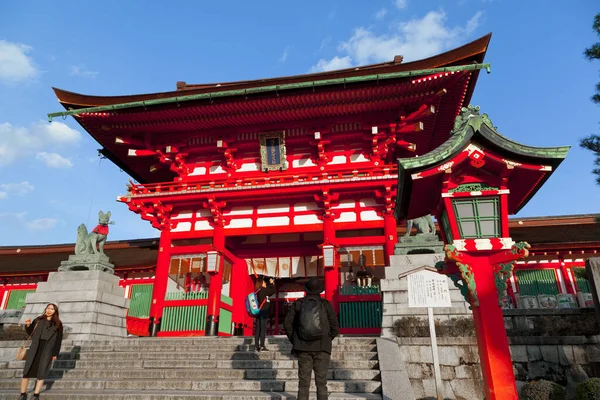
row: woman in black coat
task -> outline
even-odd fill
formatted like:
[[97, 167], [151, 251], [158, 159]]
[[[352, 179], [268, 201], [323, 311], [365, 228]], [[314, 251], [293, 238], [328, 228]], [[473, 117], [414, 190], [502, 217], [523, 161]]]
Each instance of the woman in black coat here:
[[51, 368], [52, 361], [56, 359], [60, 351], [63, 335], [63, 326], [59, 318], [59, 312], [58, 307], [54, 304], [50, 303], [46, 307], [44, 314], [36, 318], [33, 322], [29, 319], [25, 321], [27, 334], [31, 336], [31, 344], [28, 352], [21, 383], [21, 395], [19, 400], [27, 400], [26, 394], [29, 378], [37, 378], [33, 399], [39, 399], [39, 393]]

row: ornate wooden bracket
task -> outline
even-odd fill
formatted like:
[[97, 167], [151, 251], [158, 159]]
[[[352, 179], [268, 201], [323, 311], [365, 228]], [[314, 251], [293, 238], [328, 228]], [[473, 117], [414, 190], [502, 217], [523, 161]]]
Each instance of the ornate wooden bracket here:
[[202, 203], [202, 206], [207, 209], [208, 209], [211, 214], [212, 218], [211, 224], [214, 226], [225, 226], [229, 223], [231, 218], [225, 217], [223, 215], [223, 210], [226, 205], [226, 201], [217, 201], [214, 196], [207, 199], [207, 201]]
[[185, 162], [188, 155], [187, 153], [178, 152], [177, 148], [168, 145], [164, 154], [161, 150], [156, 151], [159, 158], [160, 163], [167, 165], [169, 169], [180, 176], [184, 176], [189, 174], [190, 170]]
[[223, 154], [225, 161], [225, 169], [228, 171], [235, 171], [238, 167], [236, 163], [233, 155], [238, 149], [234, 147], [230, 147], [228, 143], [224, 140], [217, 140], [217, 147], [219, 151]]
[[315, 200], [320, 207], [323, 208], [323, 213], [322, 218], [336, 218], [336, 213], [331, 208], [339, 204], [339, 194], [332, 194], [327, 190], [323, 190], [322, 195], [314, 195]]
[[325, 145], [332, 143], [328, 140], [324, 140], [324, 136], [327, 132], [328, 134], [328, 130], [324, 131], [314, 132], [314, 140], [309, 142], [310, 144], [317, 147], [317, 163], [320, 167], [322, 171], [329, 160], [329, 159], [325, 151]]
[[[437, 262], [436, 267], [438, 271], [447, 275], [453, 280], [455, 286], [459, 288], [467, 300], [474, 306], [479, 306], [474, 275], [469, 262], [469, 256], [458, 251], [454, 245], [446, 245], [444, 248], [446, 257], [446, 261]], [[507, 281], [512, 274], [514, 263], [519, 259], [527, 257], [529, 253], [530, 245], [526, 242], [515, 243], [510, 249], [492, 255], [488, 257], [488, 261], [492, 266], [495, 277], [495, 284], [497, 291], [499, 307], [502, 305], [502, 299], [504, 292], [508, 287]], [[454, 263], [457, 268], [452, 268]]]
[[495, 284], [497, 289], [499, 306], [502, 306], [502, 298], [508, 287], [507, 281], [511, 276], [513, 272], [515, 262], [519, 259], [528, 257], [531, 246], [526, 242], [520, 242], [514, 244], [510, 249], [493, 256], [493, 266], [495, 278]]
[[[459, 252], [454, 245], [446, 245], [444, 248], [447, 260], [439, 262], [435, 265], [439, 272], [448, 275], [453, 281], [455, 286], [460, 289], [462, 294], [466, 298], [464, 299], [472, 305], [470, 306], [479, 307], [479, 302], [474, 275], [472, 268], [467, 262], [467, 256]], [[458, 273], [451, 271], [451, 264], [455, 264], [458, 270]]]
[[161, 230], [170, 230], [175, 229], [177, 225], [177, 221], [171, 221], [171, 213], [173, 209], [173, 205], [165, 205], [160, 202], [161, 201], [149, 204], [146, 204], [134, 201], [131, 201], [128, 206], [131, 211], [140, 215], [142, 219], [150, 222], [154, 228]]
[[494, 270], [495, 280], [495, 284], [497, 289], [498, 295], [498, 305], [502, 307], [502, 300], [504, 292], [508, 289], [508, 285], [507, 281], [512, 275], [513, 270], [515, 261], [511, 261], [506, 263], [501, 263], [493, 266]]
[[[150, 167], [150, 172], [154, 172], [159, 169], [161, 165], [168, 166], [169, 169], [180, 176], [185, 176], [190, 172], [189, 167], [186, 166], [185, 161], [188, 155], [187, 153], [181, 152], [179, 148], [171, 145], [165, 147], [165, 151], [160, 150], [140, 149], [128, 149], [128, 156], [143, 157], [157, 157], [160, 164], [155, 164]], [[141, 143], [124, 138], [117, 138], [117, 143], [130, 144], [141, 147]]]
[[384, 191], [375, 190], [375, 195], [379, 202], [384, 204], [384, 208], [383, 215], [393, 215], [394, 211], [395, 200], [396, 192], [392, 190], [392, 186], [385, 186]]

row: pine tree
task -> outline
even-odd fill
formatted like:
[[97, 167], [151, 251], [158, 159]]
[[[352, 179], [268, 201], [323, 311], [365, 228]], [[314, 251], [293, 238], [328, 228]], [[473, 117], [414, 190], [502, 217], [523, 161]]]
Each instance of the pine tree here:
[[[595, 135], [593, 134], [580, 140], [580, 146], [593, 152], [596, 157], [595, 162], [596, 168], [594, 168], [592, 172], [596, 175], [596, 181], [600, 186], [600, 135]], [[585, 50], [584, 55], [589, 61], [600, 60], [600, 41]], [[592, 96], [591, 100], [596, 103], [600, 104], [600, 83], [596, 83], [596, 93]], [[594, 19], [593, 28], [600, 37], [600, 12]]]

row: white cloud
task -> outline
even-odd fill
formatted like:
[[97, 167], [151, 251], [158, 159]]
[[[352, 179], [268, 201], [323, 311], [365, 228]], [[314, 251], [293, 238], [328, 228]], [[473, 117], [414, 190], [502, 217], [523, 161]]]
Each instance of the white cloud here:
[[72, 162], [68, 159], [63, 157], [56, 153], [41, 152], [36, 155], [36, 159], [37, 159], [45, 163], [47, 167], [54, 168], [69, 168], [73, 166]]
[[75, 144], [81, 139], [81, 133], [78, 131], [71, 128], [65, 124], [57, 121], [49, 123], [41, 121], [34, 125], [34, 130], [42, 136], [55, 143]]
[[28, 181], [24, 181], [20, 183], [14, 183], [0, 184], [0, 199], [4, 199], [9, 197], [9, 195], [14, 195], [23, 196], [29, 192], [34, 190], [34, 186], [27, 182]]
[[289, 46], [285, 48], [282, 55], [279, 60], [279, 62], [284, 63], [285, 63], [289, 55], [290, 51], [290, 47]]
[[32, 49], [32, 47], [18, 43], [14, 43], [4, 40], [0, 40], [0, 82], [9, 83], [14, 83], [34, 79], [38, 76], [39, 71], [34, 64], [32, 58], [27, 55]]
[[55, 150], [62, 149], [77, 144], [81, 138], [81, 133], [73, 129], [61, 122], [55, 122], [49, 123], [41, 122], [33, 124], [28, 128], [7, 123], [0, 123], [0, 166], [11, 164], [17, 161], [35, 154], [42, 150]]
[[58, 220], [53, 218], [38, 218], [40, 219], [36, 219], [26, 222], [26, 227], [30, 230], [46, 230], [54, 228], [58, 222]]
[[318, 50], [313, 54], [316, 54], [320, 52], [320, 51], [324, 49], [327, 44], [331, 41], [331, 36], [328, 36], [328, 37], [322, 40]]
[[31, 220], [26, 220], [27, 212], [23, 212], [15, 213], [7, 212], [5, 213], [0, 213], [0, 227], [4, 226], [14, 228], [23, 226], [30, 230], [46, 230], [54, 228], [58, 224], [58, 219], [45, 217]]
[[13, 213], [7, 212], [3, 212], [5, 213], [0, 213], [0, 227], [4, 225], [7, 227], [11, 226], [20, 225], [22, 224], [23, 220], [27, 213], [28, 212]]
[[322, 59], [318, 61], [316, 65], [311, 68], [311, 72], [317, 72], [334, 70], [341, 69], [349, 68], [353, 65], [352, 60], [350, 56], [340, 57], [336, 56], [329, 60]]
[[375, 18], [379, 20], [384, 18], [387, 13], [387, 9], [385, 8], [381, 8], [383, 9], [378, 10], [376, 14], [375, 13]]
[[480, 21], [483, 16], [483, 11], [478, 11], [472, 18], [467, 21], [467, 24], [465, 30], [467, 34], [470, 34], [474, 32], [480, 24]]
[[71, 66], [70, 69], [69, 75], [73, 76], [77, 76], [87, 78], [95, 78], [98, 74], [98, 72], [88, 70], [81, 66]]
[[397, 55], [402, 55], [405, 61], [425, 58], [444, 51], [465, 41], [470, 34], [474, 32], [479, 25], [483, 13], [479, 11], [462, 26], [449, 27], [446, 23], [447, 17], [443, 11], [430, 11], [421, 19], [413, 19], [394, 25], [391, 33], [378, 35], [369, 29], [362, 27], [356, 28], [351, 38], [340, 44], [337, 49], [344, 55], [334, 57], [330, 60], [324, 59], [319, 60], [317, 64], [311, 68], [311, 71], [324, 71], [328, 70], [388, 61]]
[[399, 9], [405, 9], [407, 6], [407, 0], [395, 0], [394, 3], [395, 7]]

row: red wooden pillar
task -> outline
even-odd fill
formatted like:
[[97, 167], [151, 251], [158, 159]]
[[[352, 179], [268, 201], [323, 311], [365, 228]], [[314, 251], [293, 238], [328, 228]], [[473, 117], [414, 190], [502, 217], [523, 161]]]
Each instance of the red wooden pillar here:
[[[207, 320], [205, 334], [207, 336], [217, 336], [220, 311], [222, 284], [222, 279], [223, 269], [220, 265], [217, 272], [211, 274], [208, 298]], [[216, 224], [213, 233], [213, 247], [222, 254], [225, 247], [225, 238], [224, 227], [220, 224]]]
[[[337, 299], [339, 287], [339, 263], [336, 250], [336, 256], [334, 256], [334, 267], [324, 268], [325, 292], [325, 298], [332, 303], [333, 307], [337, 312]], [[327, 215], [323, 217], [324, 226], [323, 224], [323, 242], [326, 244], [331, 244], [335, 243], [335, 238], [334, 215]]]
[[155, 337], [160, 329], [160, 325], [163, 312], [165, 298], [167, 287], [170, 264], [170, 253], [171, 245], [170, 230], [162, 230], [159, 243], [154, 286], [153, 285], [152, 300], [150, 309], [151, 327], [151, 335]]
[[475, 255], [470, 257], [470, 265], [473, 271], [478, 295], [479, 306], [472, 305], [473, 314], [478, 342], [478, 346], [487, 400], [517, 400], [518, 396], [508, 340], [506, 332], [502, 310], [498, 303], [498, 294], [495, 282], [495, 274], [487, 256], [479, 256]]
[[398, 241], [397, 234], [397, 222], [395, 217], [391, 212], [390, 214], [386, 213], [384, 216], [384, 230], [385, 242], [384, 246], [385, 262], [388, 267], [390, 264], [390, 257], [394, 254], [395, 250], [395, 246]]
[[560, 267], [560, 272], [562, 272], [562, 274], [566, 288], [568, 294], [576, 294], [576, 289], [572, 274], [570, 271], [570, 269], [562, 259], [561, 258]]
[[230, 296], [232, 299], [234, 307], [232, 315], [232, 321], [236, 324], [236, 328], [240, 323], [244, 325], [251, 322], [245, 308], [245, 300], [246, 296], [252, 289], [252, 283], [247, 271], [249, 270], [244, 259], [238, 259], [233, 260], [231, 283]]

